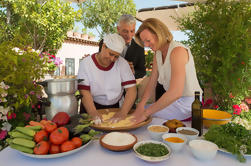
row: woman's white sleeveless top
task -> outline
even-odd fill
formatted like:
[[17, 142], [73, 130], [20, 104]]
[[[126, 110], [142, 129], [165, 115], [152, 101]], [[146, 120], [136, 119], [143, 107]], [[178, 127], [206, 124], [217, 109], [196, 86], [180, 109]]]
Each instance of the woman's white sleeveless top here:
[[188, 50], [189, 59], [185, 67], [186, 73], [186, 75], [183, 93], [182, 97], [183, 96], [194, 96], [194, 92], [196, 91], [200, 91], [202, 95], [202, 90], [200, 86], [197, 78], [196, 73], [193, 56], [192, 55], [189, 48], [185, 47], [184, 45], [180, 43], [175, 41], [171, 41], [169, 47], [166, 58], [164, 64], [162, 60], [162, 54], [160, 50], [156, 51], [156, 55], [158, 70], [159, 73], [158, 82], [163, 85], [164, 89], [167, 91], [169, 87], [170, 83], [171, 75], [171, 69], [170, 56], [172, 52], [173, 49], [177, 47], [182, 47]]

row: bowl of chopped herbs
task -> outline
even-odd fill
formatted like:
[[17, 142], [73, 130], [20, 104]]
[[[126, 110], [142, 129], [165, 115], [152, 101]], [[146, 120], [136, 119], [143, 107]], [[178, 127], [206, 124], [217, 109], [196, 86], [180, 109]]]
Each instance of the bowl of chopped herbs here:
[[167, 146], [167, 145], [163, 143], [158, 141], [148, 140], [146, 141], [142, 141], [135, 144], [133, 148], [135, 153], [137, 157], [143, 160], [150, 162], [160, 162], [166, 160], [170, 157], [171, 152], [171, 148]]

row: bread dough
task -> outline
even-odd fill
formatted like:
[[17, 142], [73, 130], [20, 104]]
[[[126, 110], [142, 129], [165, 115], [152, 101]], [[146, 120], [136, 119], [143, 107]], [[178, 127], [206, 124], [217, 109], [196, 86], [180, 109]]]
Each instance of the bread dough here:
[[134, 123], [130, 120], [134, 117], [129, 115], [129, 116], [126, 117], [126, 118], [122, 120], [117, 122], [118, 123], [112, 123], [108, 121], [114, 116], [116, 112], [110, 112], [106, 114], [102, 114], [102, 117], [104, 122], [99, 125], [101, 127], [108, 127], [112, 128], [119, 127], [126, 127], [134, 125], [132, 124]]

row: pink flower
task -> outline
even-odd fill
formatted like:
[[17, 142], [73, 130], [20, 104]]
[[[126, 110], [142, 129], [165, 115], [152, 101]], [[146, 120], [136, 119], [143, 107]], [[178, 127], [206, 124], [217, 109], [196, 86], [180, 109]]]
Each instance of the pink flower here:
[[32, 109], [35, 109], [35, 105], [32, 105]]
[[54, 63], [57, 67], [58, 66], [64, 62], [58, 57], [56, 57]]
[[26, 100], [29, 96], [28, 94], [25, 94], [24, 98], [25, 97]]
[[40, 109], [42, 107], [39, 105], [37, 105], [37, 108]]
[[246, 104], [242, 102], [239, 106], [241, 110], [246, 111], [244, 112], [249, 112], [249, 108]]
[[7, 135], [7, 130], [1, 130], [0, 135], [0, 140], [3, 140]]
[[29, 91], [31, 92], [28, 94], [33, 95], [36, 93], [34, 91]]
[[26, 121], [28, 121], [31, 115], [25, 112], [23, 112], [23, 114], [25, 118]]

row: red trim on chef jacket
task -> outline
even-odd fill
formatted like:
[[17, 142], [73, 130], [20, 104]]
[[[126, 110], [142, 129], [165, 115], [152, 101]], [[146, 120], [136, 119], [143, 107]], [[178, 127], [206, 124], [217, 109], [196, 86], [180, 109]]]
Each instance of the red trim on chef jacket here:
[[135, 84], [136, 82], [136, 80], [129, 80], [131, 81], [122, 82], [121, 85], [124, 86], [130, 84]]
[[108, 67], [104, 67], [99, 64], [96, 58], [95, 58], [97, 54], [93, 54], [92, 56], [92, 60], [93, 60], [98, 69], [105, 71], [108, 71], [109, 70], [113, 67], [114, 63], [113, 61]]
[[90, 90], [90, 86], [82, 85], [78, 85], [78, 89], [81, 90]]

